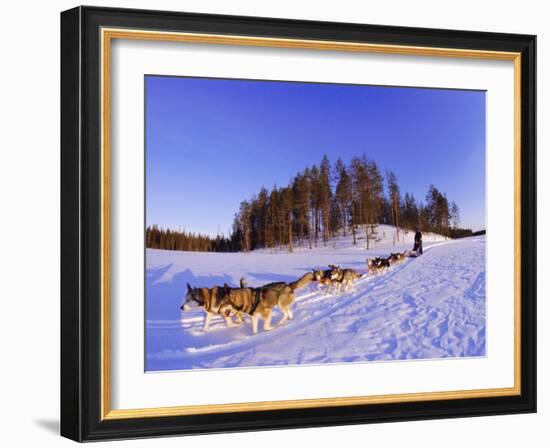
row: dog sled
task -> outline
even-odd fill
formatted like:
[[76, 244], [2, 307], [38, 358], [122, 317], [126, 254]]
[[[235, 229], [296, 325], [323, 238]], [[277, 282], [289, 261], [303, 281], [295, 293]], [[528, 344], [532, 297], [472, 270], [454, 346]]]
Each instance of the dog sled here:
[[415, 258], [419, 257], [422, 253], [418, 250], [412, 251], [414, 250], [405, 250], [404, 253], [405, 257], [410, 258]]

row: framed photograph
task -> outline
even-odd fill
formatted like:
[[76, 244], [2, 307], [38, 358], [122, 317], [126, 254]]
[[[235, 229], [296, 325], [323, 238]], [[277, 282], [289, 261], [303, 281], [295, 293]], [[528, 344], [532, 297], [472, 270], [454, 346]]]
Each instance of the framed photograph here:
[[535, 36], [88, 7], [79, 7], [61, 13], [61, 237], [62, 243], [61, 434], [81, 441], [536, 412], [536, 319]]

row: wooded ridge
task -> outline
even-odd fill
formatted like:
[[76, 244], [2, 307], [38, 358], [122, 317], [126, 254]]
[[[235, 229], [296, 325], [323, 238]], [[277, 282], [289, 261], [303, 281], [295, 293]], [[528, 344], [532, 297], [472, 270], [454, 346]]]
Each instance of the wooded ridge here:
[[402, 196], [396, 175], [390, 171], [382, 174], [375, 161], [364, 156], [352, 158], [348, 166], [339, 158], [333, 167], [325, 154], [318, 166], [314, 164], [298, 173], [286, 187], [275, 186], [270, 190], [263, 187], [249, 199], [243, 200], [235, 214], [231, 234], [227, 236], [221, 234], [214, 237], [197, 233], [161, 228], [155, 225], [146, 228], [146, 247], [151, 248], [174, 250], [220, 252], [246, 252], [260, 248], [287, 247], [291, 253], [296, 245], [312, 248], [322, 244], [326, 246], [339, 230], [344, 235], [352, 235], [353, 243], [357, 244], [359, 227], [363, 227], [367, 250], [371, 246], [372, 232], [377, 224], [388, 224], [397, 227], [396, 238], [400, 238], [400, 229], [429, 231], [453, 238], [472, 235], [472, 229], [460, 229], [460, 213], [457, 204], [449, 201], [445, 193], [430, 185], [423, 202], [408, 193]]

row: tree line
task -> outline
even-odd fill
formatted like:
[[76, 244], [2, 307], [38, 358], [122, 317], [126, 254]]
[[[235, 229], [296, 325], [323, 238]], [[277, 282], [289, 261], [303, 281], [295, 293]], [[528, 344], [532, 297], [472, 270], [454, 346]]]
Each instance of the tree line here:
[[214, 237], [197, 233], [159, 228], [157, 225], [147, 226], [145, 236], [147, 248], [170, 250], [187, 251], [212, 252], [230, 252], [239, 251], [238, 247], [233, 245], [230, 239], [226, 238], [222, 235]]
[[324, 245], [341, 230], [342, 236], [351, 235], [355, 245], [359, 237], [359, 231], [363, 232], [367, 250], [371, 246], [374, 229], [377, 224], [390, 224], [397, 228], [397, 241], [401, 238], [402, 229], [430, 231], [449, 237], [464, 236], [472, 230], [459, 228], [460, 212], [457, 203], [449, 201], [445, 193], [431, 185], [423, 203], [407, 192], [403, 197], [395, 172], [387, 172], [383, 175], [375, 161], [364, 156], [353, 158], [347, 166], [340, 158], [333, 167], [326, 154], [318, 165], [313, 165], [298, 173], [286, 187], [273, 187], [270, 191], [263, 187], [252, 198], [242, 201], [234, 219], [231, 241], [242, 251], [285, 246], [292, 252], [294, 245], [313, 247]]
[[417, 200], [410, 192], [402, 195], [396, 174], [390, 171], [382, 173], [375, 161], [364, 156], [352, 158], [347, 165], [339, 158], [333, 166], [325, 154], [318, 165], [314, 164], [297, 173], [289, 184], [283, 187], [274, 186], [271, 190], [263, 187], [249, 199], [242, 201], [235, 215], [230, 236], [213, 237], [197, 234], [158, 229], [155, 225], [147, 229], [147, 247], [177, 250], [212, 251], [225, 252], [241, 251], [245, 252], [260, 248], [286, 247], [291, 253], [296, 245], [311, 248], [328, 244], [330, 239], [338, 234], [351, 235], [355, 245], [360, 237], [365, 240], [367, 249], [371, 247], [376, 224], [388, 224], [396, 227], [396, 240], [401, 240], [403, 229], [429, 231], [453, 238], [472, 235], [471, 229], [460, 229], [460, 212], [456, 202], [448, 200], [447, 195], [431, 184], [423, 201]]

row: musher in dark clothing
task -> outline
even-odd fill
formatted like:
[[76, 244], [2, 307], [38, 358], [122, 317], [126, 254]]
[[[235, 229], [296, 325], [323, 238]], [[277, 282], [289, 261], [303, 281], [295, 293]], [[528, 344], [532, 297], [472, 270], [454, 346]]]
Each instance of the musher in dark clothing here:
[[414, 239], [414, 243], [413, 252], [415, 252], [419, 255], [423, 253], [422, 244], [422, 233], [417, 229], [415, 233]]

